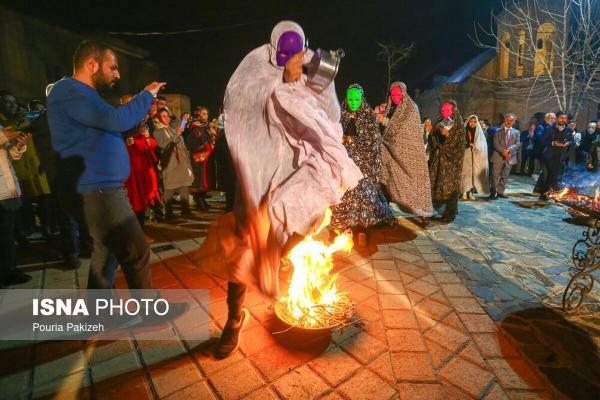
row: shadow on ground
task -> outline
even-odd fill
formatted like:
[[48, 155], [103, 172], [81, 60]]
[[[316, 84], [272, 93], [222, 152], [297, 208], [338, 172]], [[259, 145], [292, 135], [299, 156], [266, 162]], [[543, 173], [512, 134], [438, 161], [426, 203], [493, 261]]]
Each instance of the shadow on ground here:
[[509, 314], [500, 322], [500, 327], [509, 337], [519, 349], [560, 392], [572, 399], [597, 399], [600, 392], [600, 360], [598, 348], [593, 339], [589, 330], [585, 331], [565, 318], [565, 313], [549, 308], [539, 307], [519, 311]]

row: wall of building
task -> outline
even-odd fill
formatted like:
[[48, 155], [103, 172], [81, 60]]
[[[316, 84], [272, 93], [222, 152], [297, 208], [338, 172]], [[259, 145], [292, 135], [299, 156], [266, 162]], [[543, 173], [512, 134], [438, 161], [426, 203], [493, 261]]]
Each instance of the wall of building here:
[[[70, 76], [72, 72], [72, 56], [76, 47], [85, 37], [73, 32], [52, 25], [32, 17], [17, 13], [0, 6], [0, 77], [0, 88], [11, 91], [20, 99], [24, 101], [36, 98], [43, 98], [46, 86], [64, 76]], [[118, 86], [118, 94], [135, 93], [144, 88], [148, 83], [159, 79], [159, 69], [157, 64], [147, 59], [148, 55], [146, 51], [126, 44], [113, 38], [101, 38], [114, 48], [118, 56], [121, 79]]]
[[[536, 113], [546, 113], [552, 111], [556, 111], [558, 107], [556, 102], [552, 97], [526, 99], [512, 95], [509, 90], [499, 88], [495, 83], [479, 79], [475, 75], [459, 84], [445, 84], [432, 89], [426, 90], [416, 99], [422, 117], [438, 118], [441, 104], [448, 97], [456, 100], [464, 118], [470, 114], [476, 114], [482, 119], [487, 119], [496, 124], [501, 121], [501, 117], [507, 113], [513, 113], [517, 115], [521, 130], [531, 121]], [[590, 121], [597, 119], [599, 110], [597, 105], [590, 101], [578, 115], [577, 119], [579, 130]], [[485, 79], [495, 79], [499, 59], [495, 58], [474, 74]]]
[[191, 101], [189, 96], [180, 94], [174, 94], [164, 93], [159, 94], [167, 99], [167, 105], [173, 114], [179, 119], [184, 112], [191, 112]]

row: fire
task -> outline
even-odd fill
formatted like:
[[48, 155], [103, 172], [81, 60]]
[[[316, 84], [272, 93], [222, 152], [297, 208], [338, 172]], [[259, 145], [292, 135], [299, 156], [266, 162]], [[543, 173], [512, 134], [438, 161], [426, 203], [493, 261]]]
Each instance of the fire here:
[[[345, 322], [351, 309], [350, 301], [344, 293], [338, 293], [336, 286], [337, 274], [332, 274], [333, 265], [333, 254], [339, 251], [349, 252], [352, 248], [353, 244], [351, 236], [347, 234], [341, 234], [329, 245], [315, 239], [313, 235], [309, 235], [291, 250], [288, 257], [294, 268], [287, 296], [280, 297], [278, 306], [284, 320], [292, 325], [307, 328], [320, 328]], [[329, 224], [330, 210], [328, 209], [324, 220], [317, 232]]]
[[595, 213], [600, 212], [600, 188], [597, 188], [594, 197], [587, 196], [579, 194], [574, 188], [568, 187], [559, 192], [549, 193], [549, 197], [570, 207], [579, 208], [579, 211], [584, 212], [593, 212]]

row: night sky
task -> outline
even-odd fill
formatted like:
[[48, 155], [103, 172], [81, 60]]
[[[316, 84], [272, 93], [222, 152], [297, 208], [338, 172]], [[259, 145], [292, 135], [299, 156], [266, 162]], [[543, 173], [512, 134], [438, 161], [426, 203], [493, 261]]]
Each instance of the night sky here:
[[192, 97], [192, 105], [208, 105], [214, 115], [220, 106], [229, 77], [246, 54], [253, 49], [269, 41], [271, 29], [281, 19], [292, 19], [302, 25], [312, 48], [336, 49], [341, 46], [346, 52], [336, 83], [340, 95], [350, 83], [358, 82], [364, 86], [367, 98], [372, 105], [383, 100], [385, 90], [386, 70], [383, 62], [378, 61], [376, 42], [404, 44], [416, 43], [415, 53], [395, 72], [395, 78], [407, 83], [410, 91], [427, 86], [435, 73], [448, 74], [479, 52], [468, 35], [474, 32], [474, 21], [480, 21], [489, 26], [490, 12], [499, 8], [501, 0], [388, 0], [362, 1], [346, 0], [318, 1], [267, 1], [259, 0], [237, 1], [165, 1], [161, 2], [137, 1], [28, 1], [20, 2], [0, 0], [5, 5], [17, 11], [33, 15], [54, 24], [86, 34], [114, 31], [120, 32], [177, 31], [191, 29], [205, 29], [204, 32], [177, 35], [147, 36], [116, 36], [121, 39], [149, 50], [152, 59], [160, 65], [161, 79], [168, 82], [167, 91], [187, 94]]

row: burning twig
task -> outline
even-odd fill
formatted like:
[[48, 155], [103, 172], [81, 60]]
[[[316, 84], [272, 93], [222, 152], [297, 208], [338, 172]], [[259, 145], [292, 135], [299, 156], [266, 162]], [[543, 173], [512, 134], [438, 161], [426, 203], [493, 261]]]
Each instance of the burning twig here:
[[[353, 245], [351, 236], [343, 234], [336, 237], [332, 244], [328, 245], [315, 239], [310, 235], [292, 249], [288, 257], [294, 267], [287, 295], [281, 297], [275, 306], [276, 315], [284, 322], [293, 327], [308, 329], [322, 329], [331, 328], [347, 322], [352, 315], [353, 305], [346, 293], [338, 293], [336, 287], [337, 274], [332, 274], [333, 266], [333, 253], [340, 251], [350, 251]], [[330, 214], [329, 209], [319, 230], [328, 224]]]
[[548, 197], [557, 201], [580, 212], [588, 215], [593, 214], [600, 213], [600, 189], [597, 189], [594, 197], [587, 196], [579, 194], [574, 188], [567, 187], [561, 191], [548, 193]]

